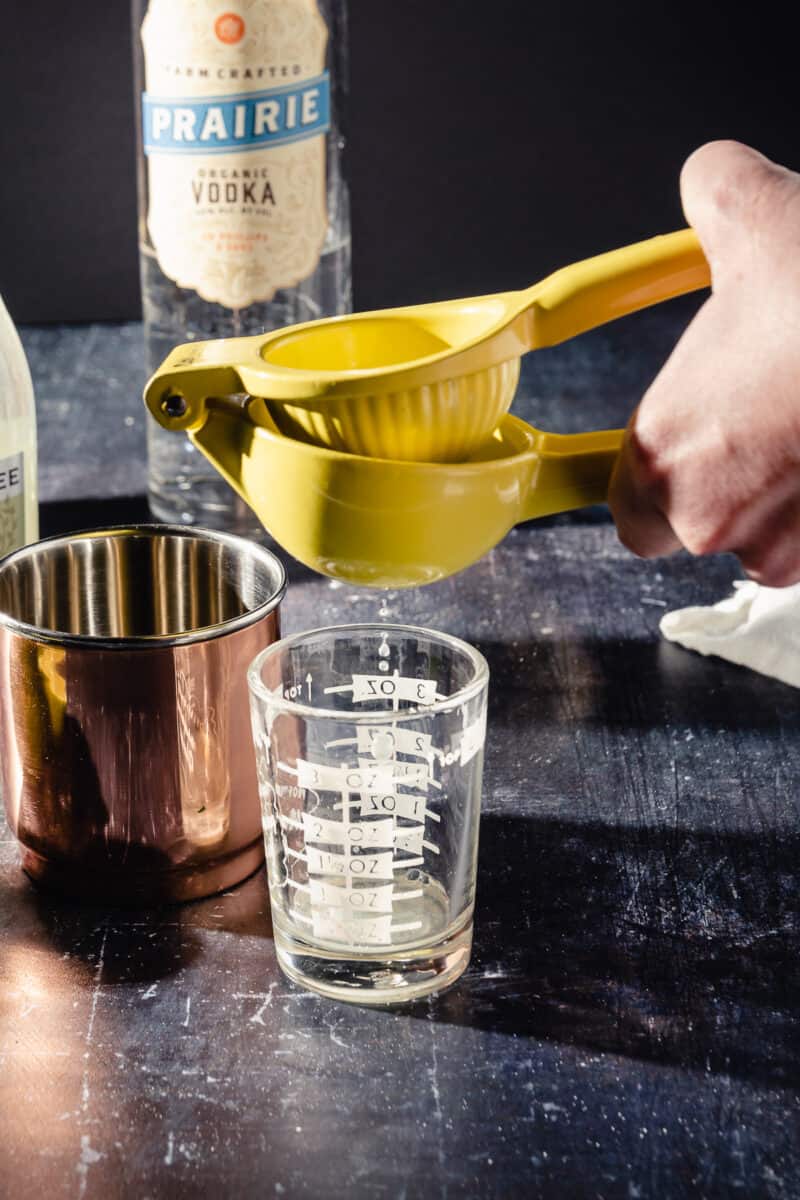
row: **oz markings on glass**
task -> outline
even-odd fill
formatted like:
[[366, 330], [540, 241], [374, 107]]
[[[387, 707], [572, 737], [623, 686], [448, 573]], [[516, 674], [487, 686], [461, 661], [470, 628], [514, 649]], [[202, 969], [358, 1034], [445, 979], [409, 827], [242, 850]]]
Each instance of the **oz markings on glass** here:
[[[396, 721], [389, 727], [356, 727], [356, 739], [341, 739], [338, 744], [355, 743], [361, 755], [365, 750], [372, 758], [359, 757], [359, 766], [367, 768], [373, 760], [390, 763], [397, 783], [402, 786], [427, 792], [429, 785], [440, 789], [441, 785], [433, 778], [432, 767], [435, 752], [430, 735], [400, 727]], [[423, 804], [421, 796], [395, 792], [369, 796], [361, 802], [361, 815], [388, 814], [421, 823], [418, 828], [397, 827], [395, 846], [420, 855], [424, 848], [439, 855], [439, 848], [435, 843], [424, 840], [424, 822], [428, 817], [438, 823], [441, 817]], [[439, 697], [435, 680], [403, 677], [395, 670], [391, 679], [366, 675], [353, 677], [353, 696], [368, 699], [379, 693], [391, 700], [393, 712], [398, 712], [401, 699], [411, 699], [421, 705], [430, 705]], [[425, 762], [400, 762], [396, 756], [402, 752], [412, 757], [423, 758]], [[384, 641], [379, 649], [379, 654], [389, 650]]]
[[[342, 813], [340, 821], [302, 811], [299, 818], [282, 816], [282, 826], [303, 831], [303, 850], [293, 849], [284, 838], [287, 855], [306, 864], [308, 883], [288, 878], [289, 887], [308, 896], [311, 916], [291, 905], [292, 916], [312, 925], [315, 936], [364, 944], [389, 944], [393, 934], [421, 929], [422, 921], [393, 922], [393, 904], [422, 896], [422, 887], [397, 893], [394, 882], [395, 872], [424, 864], [424, 850], [439, 854], [438, 845], [425, 839], [425, 818], [441, 821], [439, 815], [427, 808], [427, 786], [440, 787], [431, 772], [436, 753], [429, 735], [403, 729], [394, 722], [391, 727], [355, 727], [355, 738], [338, 739], [327, 747], [352, 744], [360, 755], [356, 766], [312, 762], [298, 758], [295, 768], [280, 762], [279, 769], [295, 777], [297, 786], [318, 796], [320, 790], [339, 794], [331, 810]], [[437, 700], [436, 681], [404, 678], [395, 671], [393, 676], [353, 675], [351, 684], [325, 691], [350, 691], [356, 703], [384, 697], [397, 713], [401, 699], [426, 706]], [[350, 796], [358, 794], [358, 814], [368, 820], [352, 820]], [[398, 752], [422, 761], [399, 762]], [[399, 827], [397, 817], [413, 823]]]
[[[283, 815], [280, 822], [286, 827], [302, 830], [304, 849], [296, 850], [284, 842], [288, 855], [306, 864], [308, 883], [288, 878], [289, 887], [308, 895], [311, 915], [290, 904], [291, 916], [312, 926], [315, 936], [348, 943], [376, 945], [391, 943], [392, 935], [419, 930], [422, 921], [392, 921], [393, 904], [422, 896], [422, 888], [395, 893], [394, 872], [424, 863], [421, 838], [414, 842], [397, 829], [393, 817], [362, 821], [350, 819], [351, 791], [362, 791], [368, 797], [373, 789], [392, 785], [391, 775], [371, 768], [336, 767], [298, 759], [296, 769], [280, 763], [280, 769], [294, 775], [308, 791], [338, 791], [341, 819], [332, 820], [314, 813], [301, 812], [300, 819]], [[410, 851], [413, 857], [395, 859], [395, 849]]]

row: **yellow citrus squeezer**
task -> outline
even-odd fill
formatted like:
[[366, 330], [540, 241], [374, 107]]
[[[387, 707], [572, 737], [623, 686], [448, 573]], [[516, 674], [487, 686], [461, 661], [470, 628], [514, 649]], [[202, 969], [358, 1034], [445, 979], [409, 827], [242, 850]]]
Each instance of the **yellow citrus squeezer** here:
[[272, 535], [299, 560], [324, 574], [374, 586], [408, 587], [452, 574], [479, 558], [520, 521], [603, 501], [622, 438], [621, 430], [569, 435], [545, 434], [507, 414], [517, 381], [521, 353], [556, 343], [627, 313], [709, 284], [709, 269], [695, 234], [688, 229], [611, 252], [561, 270], [523, 292], [333, 318], [247, 338], [188, 344], [175, 348], [145, 387], [145, 401], [151, 413], [165, 428], [185, 432], [248, 503]]

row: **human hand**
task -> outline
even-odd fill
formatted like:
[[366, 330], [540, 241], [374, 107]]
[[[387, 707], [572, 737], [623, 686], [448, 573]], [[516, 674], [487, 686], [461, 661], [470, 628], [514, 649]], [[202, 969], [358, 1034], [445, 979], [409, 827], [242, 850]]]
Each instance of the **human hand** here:
[[687, 161], [681, 174], [681, 195], [686, 218], [696, 231], [710, 265], [713, 289], [631, 418], [610, 488], [609, 501], [622, 543], [644, 558], [668, 554], [683, 546], [695, 555], [732, 550], [753, 579], [774, 587], [800, 581], [800, 177], [737, 142], [714, 142], [700, 148]]

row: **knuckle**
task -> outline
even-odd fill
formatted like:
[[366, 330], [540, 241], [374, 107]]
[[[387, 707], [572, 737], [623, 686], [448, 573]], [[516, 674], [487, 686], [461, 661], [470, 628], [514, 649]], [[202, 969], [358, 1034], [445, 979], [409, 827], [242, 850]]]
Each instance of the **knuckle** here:
[[723, 524], [692, 525], [687, 528], [683, 528], [682, 523], [677, 519], [673, 522], [677, 533], [686, 549], [695, 556], [703, 556], [722, 552], [727, 549], [725, 534], [725, 528]]
[[636, 427], [631, 431], [628, 443], [628, 451], [631, 473], [639, 490], [648, 493], [655, 499], [660, 499], [668, 487], [671, 471], [664, 452], [658, 448], [668, 440], [662, 436], [653, 418], [647, 416], [645, 411], [640, 411]]
[[786, 545], [783, 539], [778, 545], [741, 551], [738, 556], [747, 574], [757, 582], [765, 586], [781, 588], [800, 582], [800, 549], [795, 545]]
[[737, 543], [736, 533], [750, 505], [750, 496], [729, 482], [720, 483], [719, 464], [697, 463], [689, 478], [685, 479], [669, 515], [676, 532], [686, 549], [694, 555], [701, 556], [736, 551]]

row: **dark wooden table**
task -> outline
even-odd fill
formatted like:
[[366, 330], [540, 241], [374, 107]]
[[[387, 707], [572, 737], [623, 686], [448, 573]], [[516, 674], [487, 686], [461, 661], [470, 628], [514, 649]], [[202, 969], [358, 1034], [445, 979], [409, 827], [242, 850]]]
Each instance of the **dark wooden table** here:
[[[454, 632], [482, 648], [492, 671], [474, 958], [461, 983], [441, 997], [398, 1011], [372, 1011], [319, 999], [290, 985], [277, 971], [262, 872], [232, 892], [181, 908], [137, 912], [88, 909], [40, 895], [20, 873], [10, 835], [0, 842], [0, 1196], [159, 1199], [169, 1197], [553, 1197], [562, 1198], [795, 1197], [800, 1195], [799, 693], [749, 672], [684, 652], [660, 640], [657, 621], [667, 608], [719, 599], [739, 573], [733, 559], [637, 561], [620, 547], [604, 509], [521, 527], [480, 563], [453, 580], [390, 597], [391, 617]], [[40, 402], [43, 529], [53, 531], [144, 516], [140, 329], [135, 326], [24, 330]], [[528, 361], [518, 411], [562, 431], [623, 422], [691, 311], [680, 304], [640, 316]], [[291, 563], [285, 629], [376, 616], [376, 595], [326, 581]]]

